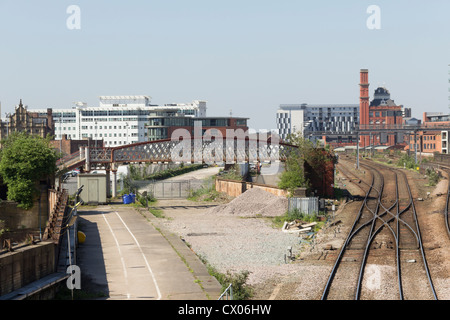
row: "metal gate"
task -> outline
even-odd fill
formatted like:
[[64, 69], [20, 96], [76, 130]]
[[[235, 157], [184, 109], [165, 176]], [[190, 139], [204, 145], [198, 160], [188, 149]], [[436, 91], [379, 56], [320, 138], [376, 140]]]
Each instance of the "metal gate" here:
[[188, 198], [193, 191], [198, 189], [204, 186], [205, 181], [201, 180], [182, 180], [166, 181], [133, 181], [133, 185], [137, 188], [140, 193], [147, 191], [147, 193], [153, 195], [154, 198], [159, 199], [165, 199]]

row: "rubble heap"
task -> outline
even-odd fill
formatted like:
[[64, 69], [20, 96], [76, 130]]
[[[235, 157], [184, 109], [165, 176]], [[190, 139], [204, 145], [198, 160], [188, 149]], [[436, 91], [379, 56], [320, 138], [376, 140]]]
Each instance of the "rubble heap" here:
[[281, 216], [285, 214], [288, 208], [288, 201], [286, 197], [281, 197], [265, 191], [260, 188], [253, 188], [246, 191], [228, 203], [211, 209], [208, 213], [222, 214], [227, 215], [233, 215], [245, 217], [260, 216]]

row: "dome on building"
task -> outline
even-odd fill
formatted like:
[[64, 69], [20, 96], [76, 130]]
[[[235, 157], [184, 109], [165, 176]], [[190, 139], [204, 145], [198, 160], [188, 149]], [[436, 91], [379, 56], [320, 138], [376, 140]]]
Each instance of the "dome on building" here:
[[375, 90], [374, 95], [374, 97], [370, 104], [370, 106], [395, 106], [395, 104], [393, 100], [391, 100], [390, 96], [390, 92], [384, 87], [379, 87]]

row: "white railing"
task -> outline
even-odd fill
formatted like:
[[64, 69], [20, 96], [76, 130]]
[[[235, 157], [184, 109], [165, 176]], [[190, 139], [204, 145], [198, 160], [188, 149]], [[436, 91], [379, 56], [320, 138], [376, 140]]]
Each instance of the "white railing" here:
[[233, 293], [232, 284], [230, 284], [220, 296], [218, 299], [219, 300], [233, 300]]

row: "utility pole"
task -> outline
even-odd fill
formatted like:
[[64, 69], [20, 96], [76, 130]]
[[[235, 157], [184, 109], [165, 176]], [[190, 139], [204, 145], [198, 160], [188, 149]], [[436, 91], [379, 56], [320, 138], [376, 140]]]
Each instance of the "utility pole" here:
[[417, 166], [417, 130], [414, 130], [414, 142], [415, 158], [415, 163]]
[[357, 132], [357, 155], [356, 164], [358, 170], [359, 168], [359, 151], [360, 135], [358, 130]]

